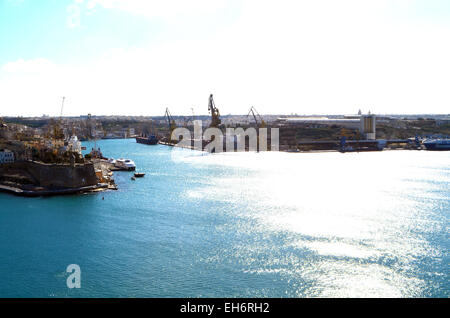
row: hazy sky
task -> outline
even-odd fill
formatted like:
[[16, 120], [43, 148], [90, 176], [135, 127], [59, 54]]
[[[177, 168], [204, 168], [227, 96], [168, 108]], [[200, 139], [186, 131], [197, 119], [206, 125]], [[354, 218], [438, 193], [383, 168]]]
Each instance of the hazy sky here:
[[311, 0], [307, 1], [215, 0], [0, 0], [0, 115], [59, 115], [62, 96], [66, 96], [64, 115], [96, 114], [163, 115], [166, 106], [175, 114], [201, 114], [207, 114], [208, 97], [211, 92], [222, 114], [246, 114], [252, 104], [261, 113], [274, 114], [287, 113], [310, 114], [355, 113], [360, 109], [377, 113], [450, 113], [450, 0], [444, 0]]

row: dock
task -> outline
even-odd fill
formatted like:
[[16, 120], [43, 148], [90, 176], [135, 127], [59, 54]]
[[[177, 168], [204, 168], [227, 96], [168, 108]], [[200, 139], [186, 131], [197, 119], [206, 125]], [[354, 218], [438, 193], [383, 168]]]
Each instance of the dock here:
[[31, 197], [48, 196], [77, 194], [91, 192], [97, 192], [95, 191], [110, 189], [110, 186], [106, 183], [102, 183], [104, 184], [99, 184], [91, 186], [73, 188], [59, 189], [51, 189], [37, 188], [34, 190], [26, 190], [10, 186], [0, 185], [0, 192], [10, 193], [18, 196]]

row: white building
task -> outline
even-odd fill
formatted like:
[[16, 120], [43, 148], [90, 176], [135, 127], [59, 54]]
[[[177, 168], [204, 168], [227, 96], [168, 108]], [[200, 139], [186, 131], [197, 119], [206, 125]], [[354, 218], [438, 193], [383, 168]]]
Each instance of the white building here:
[[0, 164], [11, 163], [15, 162], [14, 161], [14, 153], [8, 150], [1, 150], [0, 153]]
[[68, 150], [75, 152], [81, 155], [82, 154], [81, 147], [81, 143], [78, 139], [76, 135], [72, 135], [68, 142]]

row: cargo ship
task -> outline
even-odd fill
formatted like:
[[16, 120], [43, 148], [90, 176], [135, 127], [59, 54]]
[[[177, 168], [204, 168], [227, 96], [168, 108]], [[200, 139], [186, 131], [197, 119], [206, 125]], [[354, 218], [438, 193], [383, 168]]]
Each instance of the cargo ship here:
[[159, 139], [154, 135], [150, 135], [146, 137], [140, 136], [142, 137], [136, 137], [136, 142], [138, 143], [150, 145], [156, 145], [158, 143]]
[[423, 141], [423, 144], [427, 150], [450, 150], [450, 139], [430, 139]]

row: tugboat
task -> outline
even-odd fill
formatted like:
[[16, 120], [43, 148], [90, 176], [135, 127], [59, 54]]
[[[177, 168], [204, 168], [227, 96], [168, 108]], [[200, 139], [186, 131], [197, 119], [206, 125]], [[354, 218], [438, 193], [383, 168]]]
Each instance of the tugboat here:
[[155, 135], [150, 135], [146, 137], [142, 136], [138, 137], [136, 137], [136, 142], [138, 143], [150, 145], [154, 145], [158, 144], [159, 140]]
[[450, 139], [428, 139], [424, 141], [423, 142], [424, 147], [425, 146], [427, 150], [450, 150]]

